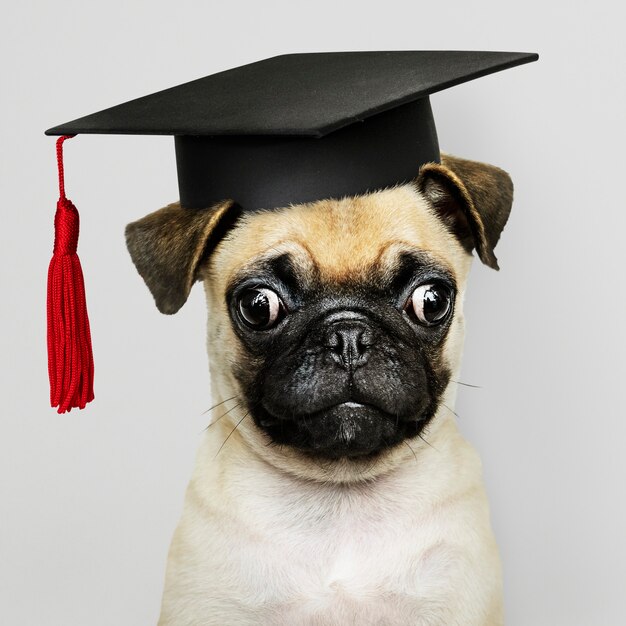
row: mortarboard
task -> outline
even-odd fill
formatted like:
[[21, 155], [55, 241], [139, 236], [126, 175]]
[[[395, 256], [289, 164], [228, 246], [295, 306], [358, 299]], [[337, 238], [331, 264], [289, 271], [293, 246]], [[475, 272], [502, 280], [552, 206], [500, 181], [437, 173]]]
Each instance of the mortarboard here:
[[245, 210], [269, 208], [333, 197], [353, 195], [411, 180], [420, 164], [440, 160], [437, 136], [428, 96], [443, 89], [538, 59], [537, 54], [497, 52], [401, 51], [292, 54], [280, 56], [228, 70], [122, 104], [47, 130], [47, 135], [108, 134], [174, 135], [181, 206], [201, 209], [223, 199], [234, 199]]
[[[155, 93], [46, 130], [46, 134], [62, 136], [57, 143], [60, 195], [56, 218], [55, 252], [49, 270], [48, 332], [51, 403], [62, 412], [76, 406], [83, 408], [92, 397], [93, 366], [81, 273], [75, 252], [78, 233], [78, 215], [63, 189], [62, 142], [68, 135], [93, 134], [174, 135], [181, 206], [193, 211], [230, 198], [244, 210], [268, 209], [323, 199], [357, 195], [412, 180], [422, 164], [441, 160], [436, 130], [428, 95], [486, 75], [537, 60], [534, 53], [438, 51], [393, 51], [290, 54], [252, 63]], [[76, 339], [68, 340], [74, 326]]]

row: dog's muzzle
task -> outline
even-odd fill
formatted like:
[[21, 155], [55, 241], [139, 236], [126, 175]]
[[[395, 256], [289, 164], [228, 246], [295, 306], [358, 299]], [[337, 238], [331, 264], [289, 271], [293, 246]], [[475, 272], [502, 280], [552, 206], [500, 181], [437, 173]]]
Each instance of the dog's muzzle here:
[[264, 382], [264, 392], [260, 405], [254, 413], [257, 423], [274, 442], [294, 446], [308, 453], [329, 458], [352, 457], [370, 455], [417, 434], [423, 425], [430, 399], [424, 367], [416, 365], [415, 348], [402, 338], [402, 333], [394, 332], [365, 312], [343, 310], [333, 312], [310, 326], [301, 344], [276, 360]]

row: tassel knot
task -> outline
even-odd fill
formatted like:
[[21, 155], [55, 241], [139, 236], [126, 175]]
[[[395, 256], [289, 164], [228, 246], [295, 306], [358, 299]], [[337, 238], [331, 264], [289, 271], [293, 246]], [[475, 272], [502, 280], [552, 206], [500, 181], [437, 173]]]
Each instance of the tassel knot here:
[[54, 254], [69, 254], [76, 253], [77, 249], [79, 230], [79, 215], [77, 209], [69, 199], [62, 197], [57, 203], [57, 211], [55, 215], [55, 231]]

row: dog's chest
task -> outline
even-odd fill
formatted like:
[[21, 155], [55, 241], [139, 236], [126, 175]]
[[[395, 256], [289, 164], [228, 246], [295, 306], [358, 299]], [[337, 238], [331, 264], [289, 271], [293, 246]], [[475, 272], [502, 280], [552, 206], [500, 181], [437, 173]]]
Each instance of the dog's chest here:
[[230, 551], [228, 561], [220, 564], [229, 570], [229, 579], [238, 581], [236, 593], [262, 623], [283, 624], [381, 624], [404, 623], [418, 615], [440, 615], [445, 606], [451, 578], [455, 577], [456, 561], [451, 547], [442, 541], [438, 530], [425, 518], [417, 525], [419, 515], [394, 517], [379, 504], [363, 499], [338, 499], [329, 506], [328, 502], [303, 508], [300, 502], [297, 514], [291, 514], [288, 498], [279, 516], [266, 519], [256, 534], [235, 525], [231, 528], [238, 554]]
[[282, 551], [283, 563], [276, 563], [277, 570], [283, 570], [288, 581], [284, 587], [274, 586], [272, 590], [273, 601], [268, 608], [285, 623], [315, 623], [342, 624], [355, 620], [359, 623], [398, 623], [412, 614], [423, 613], [426, 604], [436, 611], [435, 589], [438, 585], [442, 592], [450, 575], [453, 561], [448, 548], [442, 544], [416, 548], [416, 541], [410, 542], [405, 528], [385, 529], [372, 527], [358, 520], [352, 520], [344, 526], [340, 524], [327, 528], [328, 536], [299, 550], [295, 546]]

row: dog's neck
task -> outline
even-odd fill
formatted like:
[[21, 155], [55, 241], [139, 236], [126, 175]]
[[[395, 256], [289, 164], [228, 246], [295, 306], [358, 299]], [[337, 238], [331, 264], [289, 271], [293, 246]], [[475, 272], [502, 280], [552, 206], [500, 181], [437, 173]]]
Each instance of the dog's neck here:
[[[433, 420], [429, 434], [407, 445], [400, 445], [386, 471], [367, 477], [367, 471], [356, 472], [345, 467], [325, 470], [327, 478], [307, 478], [273, 463], [248, 445], [243, 435], [226, 424], [217, 423], [208, 430], [199, 453], [190, 487], [217, 514], [231, 514], [250, 521], [253, 527], [262, 522], [264, 528], [257, 528], [260, 533], [275, 527], [298, 532], [300, 527], [322, 519], [349, 520], [367, 517], [373, 522], [380, 517], [396, 516], [406, 518], [414, 515], [416, 511], [428, 511], [437, 506], [442, 494], [453, 494], [467, 489], [468, 485], [480, 479], [480, 464], [473, 450], [461, 437], [452, 414], [444, 408]], [[258, 519], [255, 513], [261, 510], [266, 513]], [[226, 444], [221, 446], [226, 437], [230, 437]]]

